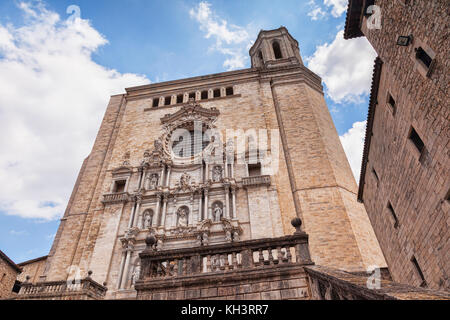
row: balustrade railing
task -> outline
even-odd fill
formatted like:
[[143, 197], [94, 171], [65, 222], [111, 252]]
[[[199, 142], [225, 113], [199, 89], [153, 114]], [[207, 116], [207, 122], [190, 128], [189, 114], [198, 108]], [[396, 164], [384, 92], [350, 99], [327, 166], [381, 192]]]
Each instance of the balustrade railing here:
[[117, 193], [107, 194], [103, 195], [103, 199], [102, 202], [105, 203], [114, 203], [125, 202], [129, 201], [130, 195], [126, 192], [122, 193]]
[[61, 295], [67, 293], [74, 293], [89, 292], [93, 293], [98, 296], [103, 296], [106, 294], [107, 288], [102, 286], [89, 278], [84, 279], [72, 282], [70, 281], [61, 281], [47, 282], [34, 284], [30, 284], [26, 283], [22, 284], [21, 289], [18, 295], [47, 295], [56, 296]]
[[142, 270], [140, 276], [140, 280], [147, 280], [202, 275], [206, 275], [212, 273], [229, 272], [252, 269], [264, 268], [283, 265], [304, 264], [311, 264], [310, 256], [308, 246], [308, 236], [304, 233], [300, 233], [292, 236], [272, 239], [263, 239], [253, 240], [194, 248], [163, 251], [155, 251], [150, 247], [140, 254], [142, 266]]
[[243, 186], [247, 186], [266, 185], [270, 185], [271, 183], [271, 178], [269, 175], [265, 175], [263, 176], [258, 176], [246, 177], [242, 179]]

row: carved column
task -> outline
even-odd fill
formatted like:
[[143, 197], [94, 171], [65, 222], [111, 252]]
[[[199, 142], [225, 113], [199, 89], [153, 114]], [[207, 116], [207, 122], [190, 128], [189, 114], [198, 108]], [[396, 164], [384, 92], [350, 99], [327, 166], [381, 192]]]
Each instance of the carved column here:
[[128, 242], [125, 249], [126, 253], [125, 265], [124, 272], [122, 275], [121, 284], [120, 288], [122, 289], [126, 287], [127, 282], [128, 278], [129, 269], [131, 257], [134, 247], [132, 243]]
[[123, 251], [122, 254], [121, 262], [119, 272], [119, 277], [117, 287], [118, 289], [122, 289], [121, 288], [122, 279], [124, 270], [126, 255], [127, 257], [127, 252], [125, 251]]
[[165, 172], [165, 165], [162, 165], [162, 169], [160, 177], [158, 184], [158, 186], [164, 186]]
[[224, 173], [224, 178], [228, 178], [229, 177], [228, 170], [228, 163], [229, 162], [225, 161], [224, 170], [225, 168]]
[[168, 171], [166, 179], [165, 186], [169, 187], [171, 172], [172, 168], [169, 164], [168, 169]]
[[167, 211], [168, 195], [169, 194], [164, 194], [163, 203], [163, 210], [161, 220], [161, 227], [165, 228], [165, 223]]
[[232, 192], [232, 210], [233, 210], [232, 214], [232, 218], [237, 219], [236, 198], [236, 187], [234, 186], [233, 185], [231, 190]]
[[135, 227], [138, 226], [138, 222], [141, 212], [140, 214], [140, 209], [142, 201], [142, 196], [138, 195], [137, 198], [137, 203], [136, 210], [134, 214], [133, 224], [131, 224]]
[[143, 173], [144, 169], [141, 167], [138, 169], [139, 175], [138, 189], [141, 189], [142, 181], [143, 177]]
[[205, 174], [204, 172], [205, 178], [206, 183], [209, 179], [209, 165], [207, 162], [205, 167], [206, 171]]
[[133, 225], [133, 223], [136, 210], [136, 202], [133, 202], [132, 207], [132, 209], [129, 221], [128, 228], [129, 230]]
[[229, 205], [230, 201], [229, 200], [229, 185], [225, 185], [225, 192], [226, 202], [224, 207], [225, 211], [225, 218], [228, 219], [230, 218]]
[[202, 217], [202, 190], [200, 190], [199, 198], [199, 202], [198, 217], [198, 222], [201, 222], [203, 220]]
[[156, 209], [155, 216], [157, 216], [153, 219], [152, 224], [157, 226], [158, 221], [160, 212], [160, 206], [162, 197], [161, 194], [157, 194], [157, 198]]
[[209, 190], [207, 189], [204, 190], [205, 194], [205, 198], [204, 211], [204, 218], [206, 219], [210, 219], [211, 217], [209, 215], [209, 205], [208, 196]]

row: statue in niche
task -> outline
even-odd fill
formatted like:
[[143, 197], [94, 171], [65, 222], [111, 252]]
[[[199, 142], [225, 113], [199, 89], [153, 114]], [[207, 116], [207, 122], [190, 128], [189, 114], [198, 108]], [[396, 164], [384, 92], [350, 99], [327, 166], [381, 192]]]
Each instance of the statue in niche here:
[[153, 214], [150, 212], [146, 212], [144, 215], [143, 223], [143, 227], [144, 229], [148, 229], [152, 227]]
[[232, 242], [232, 235], [231, 231], [227, 230], [226, 233], [226, 241], [228, 242]]
[[156, 245], [156, 250], [158, 251], [162, 251], [163, 247], [163, 243], [162, 239], [158, 239]]
[[220, 182], [222, 178], [222, 168], [219, 166], [215, 166], [213, 170], [213, 181], [216, 182]]
[[209, 245], [209, 238], [208, 233], [204, 232], [206, 233], [203, 233], [202, 238], [202, 242], [203, 246], [205, 246]]
[[214, 214], [214, 221], [218, 222], [219, 221], [220, 221], [223, 216], [223, 210], [219, 204], [220, 203], [216, 203], [214, 206], [213, 210]]
[[158, 174], [155, 173], [151, 175], [149, 181], [150, 179], [150, 190], [153, 190], [157, 188], [159, 180], [159, 178]]
[[184, 172], [180, 179], [180, 186], [183, 187], [189, 186], [191, 181], [191, 176], [185, 172]]
[[131, 276], [131, 280], [133, 287], [138, 279], [139, 280], [140, 275], [140, 271], [141, 267], [140, 266], [140, 262], [138, 262], [138, 263], [135, 267]]
[[240, 241], [240, 236], [238, 232], [236, 230], [233, 234], [233, 241], [236, 242]]
[[149, 164], [150, 160], [150, 153], [147, 149], [144, 153], [144, 158], [142, 162], [142, 166], [143, 165]]
[[185, 207], [181, 207], [178, 211], [178, 226], [181, 227], [187, 227], [188, 225], [188, 212], [186, 208]]
[[163, 145], [160, 139], [156, 139], [154, 143], [154, 145], [155, 151], [160, 152], [164, 151], [163, 150]]

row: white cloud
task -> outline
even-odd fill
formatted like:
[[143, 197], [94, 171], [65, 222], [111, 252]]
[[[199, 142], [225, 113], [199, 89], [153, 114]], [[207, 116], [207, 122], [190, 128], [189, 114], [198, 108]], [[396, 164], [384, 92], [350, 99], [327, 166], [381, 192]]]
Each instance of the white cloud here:
[[206, 33], [205, 36], [206, 39], [215, 38], [215, 45], [209, 49], [215, 50], [227, 56], [228, 56], [223, 65], [227, 70], [232, 70], [244, 68], [248, 59], [248, 55], [245, 49], [249, 49], [251, 45], [251, 39], [248, 31], [242, 27], [230, 24], [225, 20], [217, 16], [211, 9], [211, 4], [204, 1], [198, 4], [195, 8], [191, 9], [189, 13], [191, 18], [195, 19], [200, 25], [200, 30]]
[[26, 231], [22, 231], [10, 230], [9, 233], [10, 235], [17, 236], [23, 236], [28, 235], [28, 232]]
[[148, 79], [143, 76], [132, 74], [123, 74], [99, 65], [92, 60], [91, 55], [101, 46], [106, 44], [107, 40], [85, 20], [62, 21], [56, 13], [46, 10], [42, 3], [34, 1], [34, 5], [21, 2], [19, 6], [24, 14], [25, 24], [21, 27], [0, 24], [0, 127], [2, 131], [0, 141], [0, 212], [23, 217], [49, 220], [57, 218], [63, 213], [83, 160], [89, 153], [91, 148], [111, 94], [121, 93], [125, 87], [149, 83]]
[[327, 93], [332, 100], [338, 103], [347, 101], [358, 102], [362, 96], [368, 94], [370, 89], [374, 60], [377, 54], [365, 37], [348, 40], [344, 40], [342, 29], [337, 34], [333, 42], [324, 44], [317, 47], [313, 56], [305, 59], [308, 63], [308, 68], [322, 77], [327, 89]]
[[340, 17], [344, 12], [346, 12], [348, 5], [348, 0], [324, 0], [324, 4], [329, 7], [333, 7], [332, 8], [331, 14], [336, 18]]
[[351, 167], [354, 176], [357, 182], [359, 181], [360, 175], [365, 136], [366, 126], [367, 120], [362, 122], [355, 122], [348, 132], [341, 136], [340, 137], [341, 142], [345, 151]]
[[308, 6], [309, 5], [311, 10], [308, 14], [308, 16], [310, 16], [313, 21], [319, 20], [323, 18], [327, 15], [327, 12], [323, 10], [320, 6], [319, 7], [315, 1], [316, 0], [312, 0], [308, 2]]

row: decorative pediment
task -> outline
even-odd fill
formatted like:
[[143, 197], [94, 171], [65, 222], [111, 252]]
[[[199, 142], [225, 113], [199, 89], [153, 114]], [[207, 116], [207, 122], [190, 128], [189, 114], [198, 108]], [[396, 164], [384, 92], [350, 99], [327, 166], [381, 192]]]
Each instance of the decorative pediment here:
[[161, 119], [161, 123], [165, 125], [166, 124], [172, 123], [182, 119], [185, 120], [202, 120], [205, 122], [211, 122], [215, 120], [219, 116], [220, 112], [215, 108], [207, 109], [208, 108], [203, 108], [200, 104], [196, 103], [194, 99], [190, 99], [188, 104], [184, 105], [180, 110], [173, 114], [167, 114]]
[[118, 168], [117, 168], [112, 171], [112, 173], [114, 176], [121, 175], [131, 175], [132, 171], [132, 169], [130, 167], [126, 166], [122, 166]]

